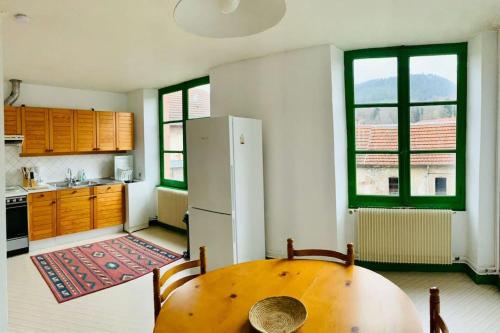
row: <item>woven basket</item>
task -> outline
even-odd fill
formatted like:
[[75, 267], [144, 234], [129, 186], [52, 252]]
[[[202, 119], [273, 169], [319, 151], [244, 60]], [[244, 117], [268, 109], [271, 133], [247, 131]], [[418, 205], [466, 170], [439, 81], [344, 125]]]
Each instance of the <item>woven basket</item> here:
[[259, 301], [253, 305], [249, 312], [249, 319], [253, 328], [262, 333], [289, 333], [294, 332], [300, 328], [304, 323], [307, 317], [307, 311], [304, 305], [298, 300], [292, 297], [284, 296], [277, 297], [270, 297]]

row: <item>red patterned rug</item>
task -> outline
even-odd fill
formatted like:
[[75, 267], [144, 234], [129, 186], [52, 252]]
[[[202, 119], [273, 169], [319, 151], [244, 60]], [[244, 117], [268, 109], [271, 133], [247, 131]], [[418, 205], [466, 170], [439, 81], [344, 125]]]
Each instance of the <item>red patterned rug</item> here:
[[48, 285], [59, 303], [63, 302], [129, 281], [149, 273], [155, 268], [174, 262], [183, 256], [131, 235], [121, 237], [76, 247], [33, 256], [31, 258], [33, 262]]

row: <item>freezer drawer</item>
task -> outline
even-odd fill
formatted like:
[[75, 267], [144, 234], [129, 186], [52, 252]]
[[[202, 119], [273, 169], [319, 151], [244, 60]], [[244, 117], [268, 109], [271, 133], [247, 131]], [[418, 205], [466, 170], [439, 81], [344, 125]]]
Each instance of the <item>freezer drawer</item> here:
[[233, 222], [231, 215], [220, 214], [191, 208], [189, 211], [189, 232], [190, 250], [191, 260], [199, 259], [199, 247], [206, 246], [207, 260], [207, 268], [209, 271], [237, 263], [235, 250]]

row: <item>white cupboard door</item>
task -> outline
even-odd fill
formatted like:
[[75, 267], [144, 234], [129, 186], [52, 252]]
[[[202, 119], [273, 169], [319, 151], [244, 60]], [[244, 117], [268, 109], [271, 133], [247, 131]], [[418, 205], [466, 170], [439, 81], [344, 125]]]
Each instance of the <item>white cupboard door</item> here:
[[231, 214], [232, 210], [231, 199], [230, 143], [229, 132], [229, 124], [228, 117], [223, 117], [219, 118], [208, 118], [191, 120], [187, 122], [187, 138], [188, 178], [189, 188], [188, 201], [189, 207], [193, 207], [220, 213]]
[[190, 252], [191, 260], [199, 259], [199, 249], [202, 245], [206, 247], [207, 261], [207, 270], [211, 271], [215, 269], [231, 265], [235, 263], [235, 247], [233, 233], [233, 225], [232, 216], [223, 214], [219, 214], [195, 209], [189, 209], [189, 232]]

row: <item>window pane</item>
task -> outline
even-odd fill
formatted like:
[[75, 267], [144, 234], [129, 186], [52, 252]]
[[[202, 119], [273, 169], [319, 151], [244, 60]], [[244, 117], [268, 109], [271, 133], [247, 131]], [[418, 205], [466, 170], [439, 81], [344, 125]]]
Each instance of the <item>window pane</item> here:
[[455, 196], [456, 168], [456, 158], [455, 154], [411, 154], [411, 196], [434, 196], [438, 195], [443, 196]]
[[163, 122], [179, 120], [182, 120], [182, 91], [178, 91], [163, 95]]
[[183, 157], [183, 153], [164, 153], [164, 178], [171, 180], [184, 181], [184, 174]]
[[[391, 178], [396, 178], [399, 176], [398, 161], [398, 154], [356, 154], [356, 189], [358, 195], [394, 195], [394, 191], [391, 193], [389, 184]], [[392, 185], [390, 186], [394, 189], [394, 180], [391, 180]]]
[[356, 132], [356, 150], [398, 150], [398, 108], [359, 108], [355, 110]]
[[354, 88], [355, 104], [378, 103], [397, 103], [397, 58], [373, 58], [371, 59], [358, 59], [353, 61]]
[[183, 150], [183, 122], [177, 123], [163, 124], [163, 146], [164, 150], [172, 150], [179, 151]]
[[410, 108], [410, 142], [411, 150], [425, 150], [452, 149], [456, 149], [456, 135], [457, 109], [456, 105], [441, 105], [439, 106], [416, 106]]
[[410, 58], [410, 98], [411, 102], [418, 102], [441, 101], [456, 100], [457, 96], [457, 55], [440, 55], [438, 56], [419, 56]]
[[210, 116], [210, 84], [199, 86], [192, 88], [188, 90], [189, 98], [189, 106], [188, 115], [189, 119], [201, 118]]

